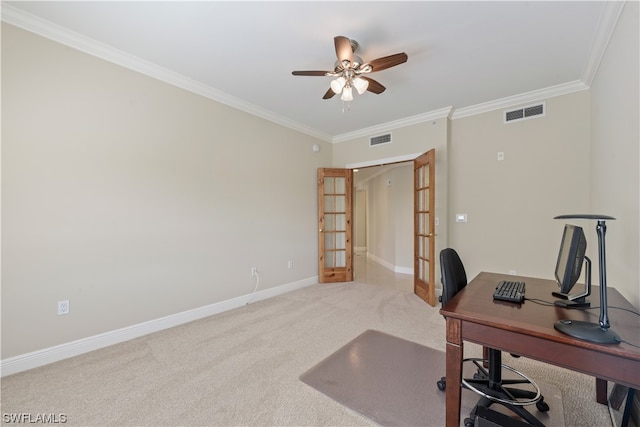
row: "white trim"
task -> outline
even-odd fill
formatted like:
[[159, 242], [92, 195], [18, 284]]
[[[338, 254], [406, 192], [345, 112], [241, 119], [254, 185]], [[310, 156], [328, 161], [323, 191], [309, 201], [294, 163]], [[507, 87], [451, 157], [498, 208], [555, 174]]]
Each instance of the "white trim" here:
[[586, 66], [581, 79], [587, 86], [591, 85], [607, 49], [609, 42], [624, 8], [626, 1], [619, 2], [617, 1], [606, 1], [603, 5], [603, 9], [597, 27], [597, 31], [592, 42], [589, 59]]
[[589, 89], [587, 85], [579, 80], [571, 82], [508, 97], [468, 107], [458, 109], [452, 114], [451, 119], [457, 119], [506, 108], [509, 108], [523, 104], [532, 103], [549, 98], [568, 94]]
[[358, 163], [354, 163], [345, 165], [345, 169], [363, 168], [364, 167], [384, 165], [386, 164], [403, 162], [408, 161], [412, 161], [424, 153], [413, 153], [415, 154], [410, 154], [380, 159], [367, 161]]
[[3, 2], [2, 7], [2, 21], [13, 25], [91, 55], [132, 70], [215, 101], [319, 139], [332, 142], [331, 136], [305, 125], [252, 104], [165, 68], [80, 34], [11, 6]]
[[133, 70], [186, 90], [321, 140], [337, 143], [371, 135], [388, 132], [395, 129], [445, 117], [452, 119], [461, 118], [496, 110], [588, 89], [596, 73], [612, 34], [624, 7], [625, 2], [606, 1], [598, 25], [598, 29], [593, 41], [590, 59], [583, 73], [582, 79], [517, 95], [457, 109], [452, 106], [339, 135], [331, 136], [308, 126], [272, 112], [159, 66], [37, 17], [5, 3], [1, 3], [2, 20], [8, 23], [97, 57]]
[[40, 350], [0, 360], [0, 372], [2, 377], [38, 367], [109, 346], [173, 327], [234, 309], [245, 305], [309, 286], [317, 284], [317, 276], [260, 291], [253, 294], [249, 294], [190, 310], [115, 330]]
[[360, 137], [366, 137], [373, 135], [383, 134], [391, 131], [392, 130], [408, 126], [442, 118], [445, 118], [449, 116], [453, 107], [449, 106], [441, 109], [393, 121], [347, 133], [339, 135], [333, 137], [332, 142], [337, 143], [351, 140]]
[[414, 274], [414, 270], [412, 267], [408, 267], [396, 266], [395, 265], [394, 272], [403, 274], [412, 275]]

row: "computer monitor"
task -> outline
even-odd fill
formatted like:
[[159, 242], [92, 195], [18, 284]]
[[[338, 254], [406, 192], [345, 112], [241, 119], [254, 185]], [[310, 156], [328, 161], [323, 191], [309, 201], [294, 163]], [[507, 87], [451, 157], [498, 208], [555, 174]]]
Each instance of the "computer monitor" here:
[[[606, 280], [606, 265], [605, 246], [606, 220], [615, 220], [615, 218], [607, 215], [581, 214], [558, 215], [553, 219], [580, 219], [597, 220], [596, 230], [598, 238], [599, 278], [600, 310], [600, 314], [598, 323], [582, 320], [562, 319], [555, 322], [554, 328], [563, 333], [579, 339], [601, 344], [619, 344], [623, 341], [615, 332], [611, 330], [608, 315]], [[590, 277], [590, 260], [587, 264], [587, 289], [590, 294], [591, 284]], [[585, 261], [589, 260], [586, 256]]]
[[[562, 299], [554, 303], [557, 305], [574, 308], [583, 307], [588, 307], [589, 303], [584, 298], [590, 294], [591, 282], [591, 262], [585, 255], [587, 244], [585, 235], [582, 227], [566, 224], [564, 228], [555, 270], [555, 276], [560, 292], [553, 292], [553, 295]], [[578, 293], [570, 294], [581, 275], [583, 262], [586, 264], [585, 287], [584, 291]]]

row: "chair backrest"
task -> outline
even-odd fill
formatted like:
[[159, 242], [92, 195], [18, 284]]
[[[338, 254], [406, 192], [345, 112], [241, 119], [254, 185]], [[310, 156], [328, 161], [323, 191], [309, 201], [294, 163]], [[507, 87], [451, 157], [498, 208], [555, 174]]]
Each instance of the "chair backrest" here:
[[467, 285], [467, 278], [463, 263], [455, 250], [451, 248], [445, 248], [440, 253], [441, 279], [443, 287], [441, 301], [443, 305], [452, 298]]

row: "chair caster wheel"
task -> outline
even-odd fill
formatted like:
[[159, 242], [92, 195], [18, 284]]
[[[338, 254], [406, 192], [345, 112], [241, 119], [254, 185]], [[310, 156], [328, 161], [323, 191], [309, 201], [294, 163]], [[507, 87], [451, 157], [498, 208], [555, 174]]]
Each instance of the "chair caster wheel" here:
[[541, 412], [546, 412], [550, 409], [548, 404], [542, 398], [537, 402], [536, 403], [536, 408]]
[[464, 421], [464, 427], [474, 427], [475, 423], [471, 418], [466, 418]]
[[442, 378], [441, 380], [437, 381], [437, 386], [440, 391], [445, 391], [446, 387], [446, 378]]

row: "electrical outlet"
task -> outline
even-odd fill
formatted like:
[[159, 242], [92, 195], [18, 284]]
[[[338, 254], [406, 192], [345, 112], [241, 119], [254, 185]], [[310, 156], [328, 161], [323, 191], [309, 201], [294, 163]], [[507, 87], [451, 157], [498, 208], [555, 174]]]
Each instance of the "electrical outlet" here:
[[515, 275], [517, 274], [515, 270], [509, 270], [509, 274], [511, 275]]
[[293, 265], [293, 264], [292, 260], [289, 260], [287, 265], [288, 269], [292, 269]]
[[69, 300], [64, 300], [62, 301], [58, 301], [58, 315], [62, 315], [69, 314], [70, 310]]
[[257, 267], [252, 267], [251, 270], [251, 276], [257, 276], [258, 272], [257, 271]]

